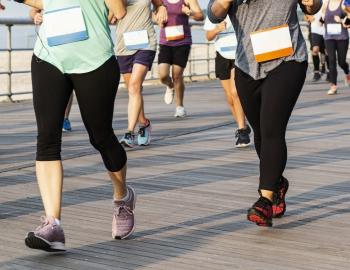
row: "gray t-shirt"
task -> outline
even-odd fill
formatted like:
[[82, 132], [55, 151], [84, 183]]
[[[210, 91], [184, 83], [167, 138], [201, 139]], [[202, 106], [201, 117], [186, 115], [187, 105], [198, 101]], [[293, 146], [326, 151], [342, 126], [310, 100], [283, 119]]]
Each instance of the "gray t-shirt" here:
[[149, 42], [148, 50], [156, 51], [157, 42], [156, 33], [152, 22], [151, 1], [149, 0], [126, 0], [126, 6], [127, 12], [124, 18], [118, 21], [116, 27], [116, 52], [117, 56], [124, 56], [136, 54], [137, 50], [128, 50], [125, 45], [123, 33], [128, 32], [143, 30], [147, 30]]
[[[307, 61], [308, 58], [306, 44], [301, 31], [297, 15], [298, 0], [250, 0], [246, 1], [240, 0], [234, 0], [228, 13], [236, 32], [238, 43], [236, 54], [236, 66], [241, 70], [256, 80], [265, 78], [269, 72], [276, 68], [284, 61], [295, 61], [300, 62]], [[294, 52], [291, 56], [260, 63], [256, 62], [251, 42], [250, 35], [253, 32], [281, 25], [288, 24], [290, 31]], [[211, 6], [215, 0], [211, 0], [208, 9], [208, 18], [214, 23], [220, 22], [225, 18], [219, 18], [215, 17], [211, 10]]]

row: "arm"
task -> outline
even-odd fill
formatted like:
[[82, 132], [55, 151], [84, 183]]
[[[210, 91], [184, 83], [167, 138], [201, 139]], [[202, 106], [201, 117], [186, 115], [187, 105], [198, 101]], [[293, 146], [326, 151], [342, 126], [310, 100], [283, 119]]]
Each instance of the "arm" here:
[[204, 16], [202, 11], [197, 1], [198, 0], [187, 0], [185, 1], [186, 5], [183, 5], [182, 10], [183, 13], [197, 21], [202, 21], [204, 20]]
[[208, 5], [208, 16], [209, 20], [213, 23], [219, 23], [223, 21], [226, 17], [231, 6], [233, 2], [233, 0], [210, 0], [209, 4]]
[[34, 8], [36, 8], [42, 10], [43, 8], [43, 4], [42, 0], [15, 0], [16, 2], [25, 4]]
[[163, 5], [163, 1], [161, 0], [152, 0], [152, 3], [154, 7], [154, 15], [152, 15], [153, 20], [160, 26], [162, 27], [167, 22], [168, 18], [167, 10], [165, 6]]
[[322, 0], [299, 0], [299, 4], [302, 10], [305, 14], [312, 15], [316, 14], [321, 8], [322, 6]]
[[41, 10], [40, 9], [32, 8], [30, 11], [29, 16], [30, 14], [30, 16], [33, 20], [35, 25], [39, 25], [43, 22], [43, 18], [41, 12]]
[[226, 29], [226, 22], [224, 21], [219, 24], [217, 25], [216, 26], [213, 30], [207, 30], [206, 33], [206, 37], [208, 41], [211, 41], [215, 39], [219, 33], [220, 33]]
[[[108, 8], [110, 11], [109, 19], [112, 20], [113, 17], [114, 17], [118, 20], [122, 19], [126, 14], [126, 5], [125, 0], [105, 0], [105, 3]], [[111, 16], [111, 12], [114, 15], [114, 16]]]

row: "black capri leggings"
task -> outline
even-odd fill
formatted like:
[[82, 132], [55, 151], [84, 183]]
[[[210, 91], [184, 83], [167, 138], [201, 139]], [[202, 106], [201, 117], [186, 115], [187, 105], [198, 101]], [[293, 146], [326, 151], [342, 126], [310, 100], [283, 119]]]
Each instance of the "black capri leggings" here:
[[109, 171], [116, 172], [123, 168], [127, 159], [125, 150], [120, 144], [114, 133], [112, 126], [114, 106], [115, 99], [120, 78], [119, 66], [115, 57], [111, 58], [100, 67], [94, 71], [82, 74], [64, 74], [54, 66], [40, 59], [33, 55], [32, 60], [32, 71], [33, 99], [38, 131], [37, 144], [37, 161], [53, 161], [61, 159], [62, 124], [63, 122], [65, 109], [72, 92], [74, 88], [84, 124], [88, 132], [91, 144], [99, 151], [106, 167]]
[[236, 68], [235, 75], [235, 80], [238, 93], [243, 108], [249, 122], [252, 126], [254, 131], [254, 138], [256, 151], [260, 159], [260, 182], [259, 189], [276, 191], [277, 187], [285, 168], [287, 159], [287, 148], [285, 138], [287, 125], [293, 109], [303, 86], [305, 80], [307, 68], [307, 62], [298, 63], [294, 61], [284, 62], [279, 66], [268, 74], [266, 78], [259, 80], [255, 80], [245, 73]]
[[347, 40], [327, 40], [325, 41], [326, 49], [328, 56], [329, 60], [330, 82], [333, 84], [337, 85], [337, 57], [338, 59], [338, 63], [339, 65], [343, 70], [346, 75], [349, 74], [349, 66], [346, 60], [347, 53], [349, 44], [349, 39], [345, 39]]

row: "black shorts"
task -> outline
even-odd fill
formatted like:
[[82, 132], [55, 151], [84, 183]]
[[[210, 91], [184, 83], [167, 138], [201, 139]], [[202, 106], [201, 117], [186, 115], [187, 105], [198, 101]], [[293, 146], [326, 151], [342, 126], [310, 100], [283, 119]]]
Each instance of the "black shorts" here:
[[160, 45], [158, 57], [158, 64], [165, 63], [171, 65], [177, 65], [183, 68], [185, 68], [187, 64], [191, 48], [191, 45], [173, 46]]
[[220, 79], [221, 80], [229, 80], [231, 77], [231, 72], [235, 67], [235, 60], [233, 59], [227, 59], [223, 57], [217, 52], [216, 51], [215, 66], [215, 70], [216, 78]]
[[319, 47], [321, 53], [325, 53], [325, 46], [324, 37], [321, 35], [314, 33], [312, 33], [311, 36], [310, 45], [311, 43], [311, 49], [316, 46]]

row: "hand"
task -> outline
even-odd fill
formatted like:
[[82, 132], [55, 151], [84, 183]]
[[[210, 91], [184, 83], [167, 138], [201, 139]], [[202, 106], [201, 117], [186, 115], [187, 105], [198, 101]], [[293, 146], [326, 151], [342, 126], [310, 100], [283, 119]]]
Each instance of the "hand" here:
[[41, 13], [37, 13], [34, 17], [34, 24], [36, 25], [38, 25], [42, 24], [43, 21], [43, 17]]
[[155, 15], [157, 24], [162, 27], [167, 23], [168, 19], [168, 15], [167, 10], [165, 6], [159, 6], [157, 9], [157, 10]]
[[307, 7], [307, 6], [312, 7], [314, 4], [314, 0], [301, 0], [301, 4]]
[[1, 0], [0, 2], [0, 10], [5, 10], [5, 6], [1, 4]]
[[221, 23], [216, 26], [216, 28], [218, 32], [218, 33], [222, 32], [226, 30], [226, 23], [227, 22], [223, 21]]
[[191, 10], [187, 5], [183, 4], [182, 7], [182, 13], [186, 14], [184, 15], [190, 16], [191, 14]]
[[335, 17], [334, 15], [334, 18], [335, 22], [339, 23], [343, 22], [342, 21], [340, 17], [336, 15]]
[[113, 25], [117, 23], [118, 19], [113, 15], [110, 19], [109, 22], [112, 26]]

